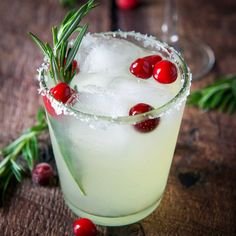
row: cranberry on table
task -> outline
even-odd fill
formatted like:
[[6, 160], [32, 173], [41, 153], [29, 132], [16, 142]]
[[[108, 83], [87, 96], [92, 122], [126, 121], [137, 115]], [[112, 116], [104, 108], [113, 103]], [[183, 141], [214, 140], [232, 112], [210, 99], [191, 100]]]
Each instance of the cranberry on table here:
[[172, 83], [176, 80], [178, 76], [178, 72], [176, 66], [171, 62], [167, 60], [163, 60], [159, 62], [154, 66], [153, 75], [154, 79], [161, 83], [166, 84], [168, 84]]
[[138, 4], [138, 0], [116, 0], [116, 3], [119, 8], [123, 10], [130, 10], [135, 8], [135, 6], [136, 8]]
[[152, 66], [153, 69], [155, 65], [155, 64], [161, 61], [162, 59], [162, 57], [158, 55], [152, 55], [144, 57], [144, 59], [149, 61], [149, 62]]
[[73, 228], [74, 236], [95, 236], [99, 233], [98, 232], [94, 223], [90, 220], [86, 218], [81, 218], [76, 220], [75, 220], [73, 224]]
[[147, 60], [143, 58], [139, 58], [131, 64], [130, 68], [130, 72], [137, 77], [144, 79], [147, 79], [151, 77], [153, 72], [153, 68], [151, 63]]
[[38, 163], [32, 172], [32, 181], [37, 184], [41, 185], [45, 185], [49, 184], [51, 180], [52, 180], [54, 176], [54, 172], [53, 169], [50, 164], [46, 163], [40, 163], [39, 165]]
[[[144, 121], [138, 123], [134, 125], [135, 129], [140, 132], [145, 133], [151, 132], [152, 131], [158, 126], [160, 122], [160, 118], [154, 118], [152, 119], [148, 119]], [[133, 116], [147, 112], [148, 112], [154, 109], [153, 107], [147, 104], [143, 103], [138, 103], [140, 104], [137, 104], [130, 109], [129, 114], [131, 116]]]

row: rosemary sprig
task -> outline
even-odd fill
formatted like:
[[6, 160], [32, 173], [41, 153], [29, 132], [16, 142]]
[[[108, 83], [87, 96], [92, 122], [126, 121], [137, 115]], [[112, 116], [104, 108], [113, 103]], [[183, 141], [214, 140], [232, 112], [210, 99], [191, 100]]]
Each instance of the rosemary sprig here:
[[[80, 45], [83, 38], [87, 30], [88, 25], [81, 26], [80, 23], [84, 16], [87, 15], [90, 10], [98, 5], [93, 2], [96, 0], [88, 0], [88, 2], [80, 7], [77, 11], [73, 10], [68, 13], [60, 25], [52, 27], [53, 48], [47, 43], [42, 42], [37, 36], [30, 32], [29, 31], [29, 35], [43, 53], [47, 59], [50, 65], [49, 72], [56, 85], [58, 82], [65, 82], [69, 84], [73, 78], [75, 74], [75, 69], [72, 64]], [[69, 43], [71, 36], [76, 33], [77, 35], [72, 47]]]
[[220, 111], [223, 112], [231, 114], [235, 112], [236, 110], [236, 75], [225, 75], [227, 76], [223, 76], [218, 80], [211, 85], [199, 90], [192, 92], [188, 99], [187, 104], [192, 105], [205, 110], [210, 110], [215, 109]]
[[[5, 193], [10, 183], [14, 179], [16, 180], [21, 183], [24, 173], [28, 170], [32, 171], [34, 167], [35, 163], [38, 159], [39, 154], [38, 141], [37, 137], [44, 131], [48, 129], [45, 112], [39, 108], [37, 116], [37, 124], [33, 126], [29, 129], [25, 131], [22, 135], [7, 146], [1, 149], [0, 150], [0, 157], [2, 157], [0, 164], [0, 197], [1, 197], [0, 201], [3, 203]], [[20, 162], [19, 163], [18, 159], [21, 155], [24, 161]]]

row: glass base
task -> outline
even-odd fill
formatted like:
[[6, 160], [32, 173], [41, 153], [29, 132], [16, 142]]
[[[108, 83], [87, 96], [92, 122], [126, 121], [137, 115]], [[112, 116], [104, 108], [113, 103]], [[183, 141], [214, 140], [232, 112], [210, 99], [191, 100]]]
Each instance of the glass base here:
[[88, 218], [94, 222], [95, 224], [103, 226], [122, 226], [132, 224], [141, 220], [151, 214], [157, 207], [160, 203], [162, 198], [160, 198], [159, 200], [149, 207], [141, 211], [130, 215], [118, 217], [108, 217], [90, 214], [86, 212], [85, 212], [78, 208], [66, 199], [65, 200], [66, 203], [73, 212], [80, 217], [84, 218]]
[[195, 39], [180, 39], [176, 48], [178, 50], [182, 53], [184, 58], [186, 61], [188, 66], [189, 66], [193, 76], [193, 80], [197, 80], [201, 78], [209, 72], [212, 68], [215, 62], [215, 58], [214, 54], [212, 50], [209, 46], [202, 42]]

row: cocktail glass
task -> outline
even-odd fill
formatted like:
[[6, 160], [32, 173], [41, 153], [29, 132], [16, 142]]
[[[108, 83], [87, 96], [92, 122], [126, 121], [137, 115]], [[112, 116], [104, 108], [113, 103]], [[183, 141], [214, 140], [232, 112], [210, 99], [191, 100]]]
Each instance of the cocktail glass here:
[[[114, 117], [110, 116], [103, 116], [91, 113], [85, 113], [76, 109], [71, 105], [66, 105], [58, 102], [49, 94], [50, 82], [42, 76], [45, 65], [40, 69], [40, 86], [42, 95], [46, 96], [57, 111], [58, 115], [47, 112], [50, 135], [59, 175], [61, 187], [66, 203], [74, 213], [81, 217], [89, 218], [99, 225], [114, 226], [131, 224], [144, 218], [154, 211], [161, 201], [166, 185], [175, 147], [180, 126], [186, 98], [189, 92], [191, 80], [191, 74], [181, 55], [172, 48], [154, 38], [132, 32], [110, 32], [97, 34], [97, 36], [108, 36], [127, 40], [144, 48], [149, 49], [174, 62], [178, 68], [181, 87], [177, 95], [163, 105], [145, 113], [133, 116]], [[140, 121], [160, 117], [159, 126], [152, 132], [143, 134], [136, 131], [133, 126]]]

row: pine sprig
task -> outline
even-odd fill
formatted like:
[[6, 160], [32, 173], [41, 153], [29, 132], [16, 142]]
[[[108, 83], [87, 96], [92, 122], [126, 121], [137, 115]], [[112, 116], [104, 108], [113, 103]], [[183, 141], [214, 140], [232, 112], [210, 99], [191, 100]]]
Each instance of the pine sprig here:
[[[2, 159], [0, 163], [0, 198], [1, 196], [0, 202], [4, 203], [3, 202], [5, 193], [10, 183], [14, 179], [21, 183], [24, 173], [29, 170], [32, 171], [34, 167], [35, 163], [38, 159], [39, 154], [38, 141], [37, 137], [44, 131], [48, 129], [45, 112], [40, 108], [37, 115], [37, 124], [33, 126], [29, 129], [25, 131], [22, 135], [7, 146], [1, 149], [0, 150], [0, 159]], [[21, 155], [25, 162], [19, 162], [18, 160]]]
[[212, 110], [212, 109], [231, 114], [235, 112], [236, 110], [236, 75], [226, 75], [228, 76], [223, 76], [218, 80], [211, 85], [199, 90], [192, 92], [188, 99], [187, 103], [190, 105], [206, 110]]
[[[69, 84], [75, 75], [73, 65], [73, 61], [78, 51], [83, 38], [87, 30], [88, 25], [81, 26], [80, 23], [84, 16], [86, 16], [90, 10], [91, 10], [98, 5], [93, 2], [96, 0], [88, 0], [88, 2], [80, 7], [77, 11], [73, 10], [68, 13], [59, 26], [52, 27], [52, 34], [53, 44], [52, 48], [49, 44], [42, 41], [35, 35], [29, 31], [29, 35], [43, 53], [47, 59], [50, 65], [49, 71], [50, 75], [56, 84], [60, 82], [65, 82]], [[68, 45], [72, 35], [78, 33], [72, 46]]]

